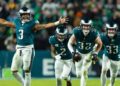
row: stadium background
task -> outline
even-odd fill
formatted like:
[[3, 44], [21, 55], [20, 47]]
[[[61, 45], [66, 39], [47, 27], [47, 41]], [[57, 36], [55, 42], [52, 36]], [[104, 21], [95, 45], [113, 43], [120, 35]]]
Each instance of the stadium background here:
[[[102, 33], [106, 30], [104, 30], [104, 25], [107, 21], [114, 22], [115, 22], [120, 26], [120, 0], [0, 0], [0, 17], [12, 22], [18, 15], [18, 10], [19, 10], [21, 6], [27, 5], [32, 11], [33, 18], [37, 20], [42, 24], [42, 23], [46, 23], [53, 22], [59, 19], [60, 16], [67, 16], [69, 19], [69, 21], [67, 25], [67, 30], [68, 28], [69, 33], [72, 33], [72, 29], [77, 26], [79, 26], [80, 19], [85, 16], [90, 17], [93, 21], [94, 28], [98, 30], [101, 34]], [[54, 34], [55, 28], [55, 27], [51, 28], [47, 29], [49, 30], [42, 30], [38, 32], [35, 33], [35, 38], [34, 42], [35, 42], [36, 55], [33, 63], [32, 72], [32, 77], [37, 78], [54, 78], [54, 61], [51, 56], [50, 53], [50, 46], [48, 42], [48, 40], [49, 36]], [[0, 78], [3, 79], [11, 79], [12, 77], [10, 70], [11, 63], [13, 55], [15, 51], [15, 49], [16, 41], [15, 36], [16, 38], [14, 29], [3, 27], [5, 26], [0, 25]], [[98, 62], [89, 69], [89, 76], [94, 77], [100, 77], [101, 65], [101, 60]], [[75, 72], [73, 68], [72, 75], [73, 76], [75, 76]], [[101, 54], [99, 56], [101, 59]], [[119, 29], [118, 31], [120, 31], [120, 27]], [[109, 72], [108, 75], [109, 77]]]

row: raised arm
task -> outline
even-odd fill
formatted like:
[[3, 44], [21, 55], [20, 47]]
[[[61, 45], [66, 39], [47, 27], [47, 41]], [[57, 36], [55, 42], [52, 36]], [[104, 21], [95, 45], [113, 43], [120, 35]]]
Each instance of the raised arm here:
[[0, 24], [8, 27], [15, 28], [15, 25], [11, 22], [7, 21], [4, 19], [0, 18]]
[[63, 18], [61, 18], [57, 21], [52, 23], [44, 24], [36, 24], [35, 26], [35, 30], [38, 30], [45, 29], [59, 25], [59, 24], [63, 24], [67, 22], [67, 18], [65, 17]]

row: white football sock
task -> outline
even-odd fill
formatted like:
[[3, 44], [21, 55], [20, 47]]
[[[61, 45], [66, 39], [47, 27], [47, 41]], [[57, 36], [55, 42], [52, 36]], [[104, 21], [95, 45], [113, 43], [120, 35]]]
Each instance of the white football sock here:
[[62, 86], [62, 81], [59, 79], [57, 79], [56, 82], [56, 86]]
[[31, 73], [25, 73], [25, 79], [24, 86], [31, 86]]
[[87, 73], [87, 71], [84, 71], [81, 75], [81, 85], [79, 86], [86, 86]]
[[13, 72], [13, 76], [24, 86], [24, 79], [22, 75], [18, 72], [15, 72], [14, 74]]
[[106, 82], [107, 78], [106, 73], [103, 73], [102, 71], [101, 76], [101, 86], [106, 86]]

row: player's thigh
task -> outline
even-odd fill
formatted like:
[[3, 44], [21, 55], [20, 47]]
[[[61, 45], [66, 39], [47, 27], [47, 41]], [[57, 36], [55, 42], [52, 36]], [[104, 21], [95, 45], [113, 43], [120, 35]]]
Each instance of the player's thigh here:
[[85, 59], [83, 61], [82, 69], [86, 69], [86, 70], [90, 67], [92, 62], [91, 57], [91, 53], [87, 53], [89, 54], [83, 54], [83, 56]]
[[82, 58], [79, 62], [75, 62], [75, 69], [76, 75], [78, 78], [81, 74], [83, 62], [83, 60]]
[[62, 75], [66, 77], [68, 77], [71, 71], [73, 62], [72, 63], [72, 59], [68, 60], [64, 60], [64, 63]]
[[75, 66], [77, 70], [81, 70], [83, 63], [83, 59], [84, 59], [83, 57], [80, 61], [76, 62], [75, 61]]
[[20, 50], [17, 50], [14, 55], [12, 61], [11, 67], [11, 71], [18, 71], [18, 70], [22, 65], [22, 58], [20, 56]]
[[117, 76], [119, 68], [119, 66], [120, 66], [118, 61], [112, 61], [111, 59], [110, 64], [110, 71], [111, 75]]
[[61, 75], [63, 70], [63, 61], [61, 60], [55, 60], [55, 74], [56, 78], [60, 78]]
[[22, 51], [23, 55], [23, 69], [26, 70], [30, 70], [32, 65], [32, 63], [34, 56], [34, 49], [32, 48], [27, 48], [29, 49], [25, 49]]
[[75, 63], [76, 72], [79, 71], [77, 72], [81, 71], [83, 64], [83, 62], [85, 59], [84, 55], [81, 53], [80, 53], [82, 58], [81, 59], [80, 61], [76, 62]]

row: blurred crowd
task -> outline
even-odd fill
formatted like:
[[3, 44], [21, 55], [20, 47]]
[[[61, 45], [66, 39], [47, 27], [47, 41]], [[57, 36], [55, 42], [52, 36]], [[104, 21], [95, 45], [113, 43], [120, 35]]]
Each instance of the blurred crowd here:
[[[120, 25], [120, 0], [0, 0], [0, 18], [3, 18], [9, 21], [13, 22], [15, 18], [19, 17], [18, 12], [19, 10], [22, 6], [27, 5], [32, 11], [33, 18], [40, 21], [39, 22], [42, 24], [45, 23], [53, 22], [57, 20], [61, 17], [63, 16], [67, 16], [69, 19], [69, 21], [67, 25], [68, 30], [71, 34], [73, 28], [77, 26], [79, 26], [80, 20], [84, 17], [88, 17], [92, 19], [93, 21], [94, 28], [101, 32], [105, 31], [104, 30], [104, 25], [107, 21], [112, 22], [114, 22], [118, 24], [119, 27]], [[0, 50], [8, 50], [13, 51], [15, 50], [16, 40], [15, 29], [7, 27], [0, 25]], [[53, 27], [46, 30], [42, 30], [35, 33], [35, 49], [40, 50], [45, 50], [49, 48], [49, 45], [48, 40], [49, 36], [54, 34], [55, 30], [56, 27]]]

